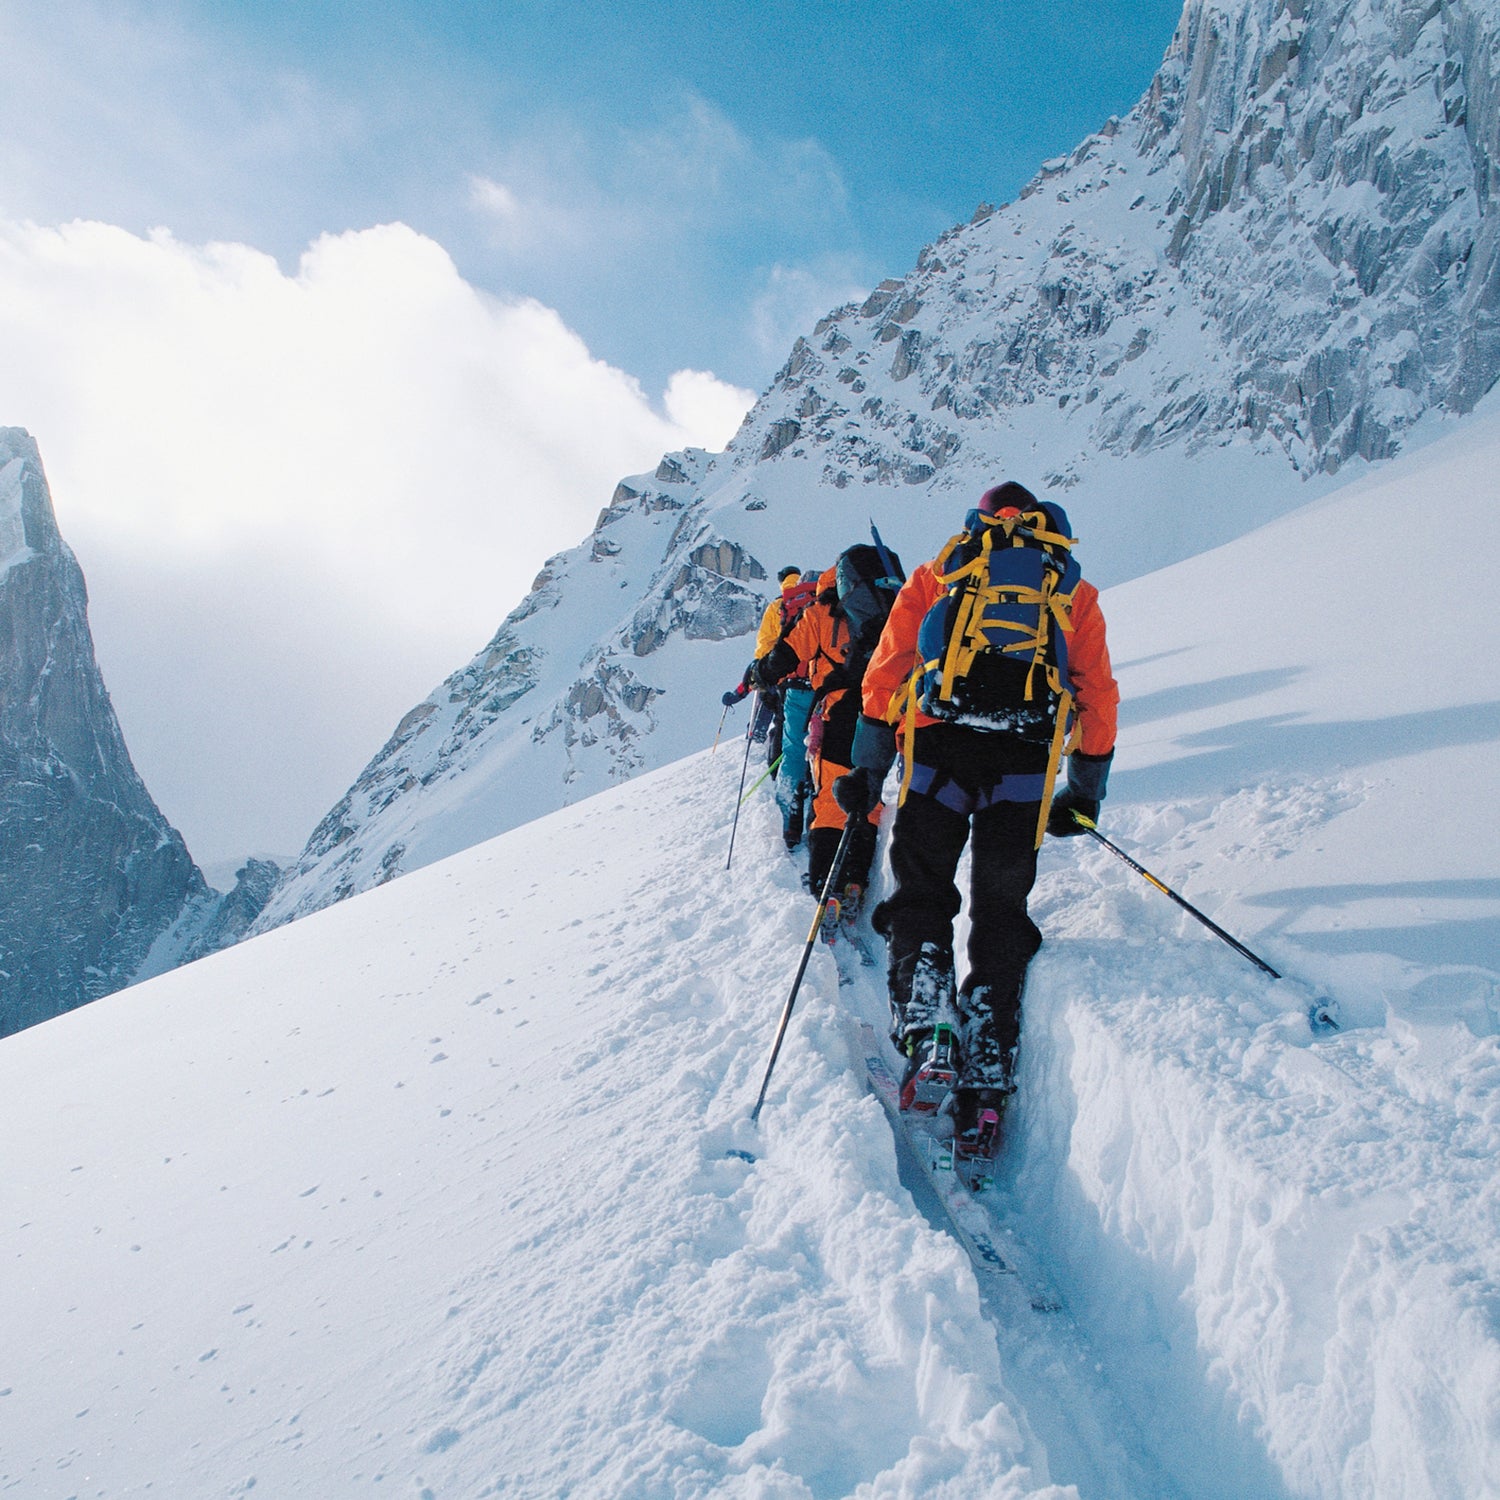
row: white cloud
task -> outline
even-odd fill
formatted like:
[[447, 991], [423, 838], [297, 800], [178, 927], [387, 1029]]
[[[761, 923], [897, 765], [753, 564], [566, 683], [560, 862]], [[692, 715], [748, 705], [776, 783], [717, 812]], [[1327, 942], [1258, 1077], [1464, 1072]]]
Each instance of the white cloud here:
[[[56, 229], [0, 224], [0, 424], [27, 426], [40, 441], [62, 527], [88, 572], [101, 661], [148, 785], [204, 858], [233, 853], [235, 841], [294, 848], [403, 710], [476, 649], [523, 594], [545, 555], [581, 540], [621, 475], [653, 467], [661, 452], [686, 445], [722, 447], [728, 411], [745, 396], [699, 373], [674, 380], [663, 419], [632, 377], [595, 359], [553, 311], [533, 301], [500, 302], [465, 284], [442, 247], [399, 224], [318, 239], [292, 275], [243, 244], [184, 245], [163, 231], [144, 238], [102, 223], [77, 222]], [[276, 774], [279, 785], [245, 785], [245, 749], [211, 742], [216, 719], [301, 748]], [[344, 736], [347, 685], [371, 696], [382, 730], [354, 750]], [[248, 801], [266, 824], [261, 834], [232, 823], [226, 807]], [[270, 660], [303, 683], [279, 692]], [[172, 623], [158, 633], [144, 615]]]
[[848, 194], [835, 158], [815, 140], [758, 139], [745, 133], [721, 109], [689, 91], [643, 99], [640, 108], [590, 125], [554, 114], [531, 122], [491, 148], [489, 176], [470, 174], [468, 206], [480, 218], [493, 247], [525, 264], [536, 259], [617, 270], [625, 263], [649, 273], [687, 245], [692, 256], [717, 256], [731, 239], [739, 260], [747, 243], [769, 233], [776, 242], [823, 243], [829, 233], [848, 235]]
[[513, 221], [520, 212], [520, 205], [514, 193], [507, 186], [482, 175], [471, 174], [469, 178], [470, 192], [470, 206], [482, 215], [504, 222]]
[[[0, 386], [3, 408], [36, 429], [67, 497], [58, 501], [77, 526], [149, 535], [160, 547], [215, 552], [267, 535], [343, 560], [353, 555], [379, 579], [421, 588], [406, 566], [414, 550], [444, 535], [467, 539], [455, 567], [489, 579], [518, 548], [532, 555], [577, 539], [620, 470], [697, 436], [658, 418], [632, 378], [594, 359], [554, 313], [532, 301], [497, 302], [463, 283], [442, 248], [400, 225], [322, 238], [306, 253], [295, 276], [284, 276], [271, 258], [239, 245], [185, 246], [161, 232], [145, 240], [105, 224], [76, 223], [57, 230], [0, 230], [0, 334], [7, 350]], [[580, 426], [592, 433], [585, 452], [576, 443]]]
[[825, 259], [813, 267], [776, 264], [765, 274], [760, 291], [751, 305], [749, 321], [752, 340], [767, 358], [783, 358], [798, 335], [807, 335], [823, 315], [851, 301], [863, 300], [870, 289], [867, 271], [847, 258]]
[[705, 444], [712, 452], [722, 450], [733, 437], [744, 417], [755, 401], [755, 392], [721, 382], [711, 373], [683, 368], [670, 377], [664, 396], [664, 408], [669, 420], [681, 428], [711, 435]]

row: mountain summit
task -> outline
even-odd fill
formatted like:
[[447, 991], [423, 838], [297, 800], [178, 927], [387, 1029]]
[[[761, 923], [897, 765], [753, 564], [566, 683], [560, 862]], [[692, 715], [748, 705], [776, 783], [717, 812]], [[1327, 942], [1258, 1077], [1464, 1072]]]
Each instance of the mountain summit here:
[[178, 833], [159, 810], [132, 762], [94, 655], [83, 572], [59, 531], [37, 444], [22, 428], [0, 428], [0, 1036], [7, 1035], [237, 941], [261, 910], [280, 870], [268, 861], [248, 860], [225, 895], [210, 889]]
[[823, 566], [876, 522], [903, 557], [928, 556], [983, 487], [1006, 475], [1065, 500], [1091, 578], [1113, 584], [1203, 552], [1326, 492], [1339, 470], [1386, 459], [1471, 410], [1500, 374], [1500, 243], [1491, 199], [1500, 128], [1496, 0], [1190, 0], [1159, 73], [1136, 108], [1042, 169], [1014, 204], [981, 210], [924, 251], [912, 272], [831, 313], [801, 339], [724, 454], [681, 453], [622, 483], [583, 545], [552, 560], [488, 646], [413, 710], [318, 829], [261, 918], [267, 927], [422, 865], [708, 742], [721, 690], [738, 680], [770, 578], [782, 563]]
[[131, 761], [94, 656], [83, 575], [57, 527], [37, 445], [22, 429], [0, 428], [0, 734], [0, 1035], [8, 1034], [115, 990], [135, 976], [156, 939], [177, 920], [187, 902], [209, 894], [180, 836], [157, 808]]

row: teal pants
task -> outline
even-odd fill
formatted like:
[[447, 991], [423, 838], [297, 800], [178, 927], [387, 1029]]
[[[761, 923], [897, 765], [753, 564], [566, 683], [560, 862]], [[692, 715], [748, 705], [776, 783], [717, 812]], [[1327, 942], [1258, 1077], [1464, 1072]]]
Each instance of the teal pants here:
[[778, 777], [777, 794], [779, 802], [785, 795], [787, 807], [808, 776], [806, 736], [813, 703], [812, 689], [804, 687], [789, 687], [784, 690], [783, 707], [784, 722], [781, 766]]

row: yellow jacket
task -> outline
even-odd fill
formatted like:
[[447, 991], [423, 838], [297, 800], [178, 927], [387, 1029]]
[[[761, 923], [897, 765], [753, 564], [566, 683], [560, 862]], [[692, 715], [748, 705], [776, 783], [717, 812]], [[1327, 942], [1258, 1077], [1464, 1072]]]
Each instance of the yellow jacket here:
[[775, 646], [780, 638], [783, 626], [782, 604], [785, 597], [800, 581], [800, 574], [789, 574], [781, 585], [781, 595], [771, 601], [764, 612], [757, 636], [754, 654], [756, 659], [763, 657]]

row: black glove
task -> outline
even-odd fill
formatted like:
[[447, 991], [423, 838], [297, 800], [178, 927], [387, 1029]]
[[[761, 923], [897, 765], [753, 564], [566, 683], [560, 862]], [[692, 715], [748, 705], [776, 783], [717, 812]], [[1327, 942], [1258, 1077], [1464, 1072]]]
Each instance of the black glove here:
[[740, 700], [743, 695], [737, 690], [730, 690], [723, 694], [721, 701], [726, 708], [734, 706]]
[[896, 737], [894, 729], [883, 721], [861, 713], [854, 735], [852, 753], [852, 765], [870, 772], [872, 781], [877, 788], [882, 786], [896, 755]]
[[875, 785], [872, 774], [864, 768], [857, 767], [834, 781], [832, 789], [835, 800], [848, 818], [857, 819], [866, 817], [878, 799], [879, 788]]
[[1098, 801], [1081, 797], [1070, 789], [1065, 789], [1054, 797], [1050, 810], [1047, 825], [1047, 833], [1055, 837], [1079, 836], [1089, 830], [1074, 818], [1075, 811], [1091, 821], [1097, 821], [1100, 805]]
[[797, 651], [784, 638], [764, 655], [753, 662], [748, 672], [755, 685], [763, 689], [772, 689], [798, 667]]
[[1113, 756], [1113, 749], [1100, 756], [1075, 751], [1069, 755], [1067, 787], [1055, 796], [1049, 813], [1047, 832], [1056, 837], [1075, 836], [1089, 831], [1073, 817], [1075, 811], [1091, 821], [1097, 821], [1100, 807], [1106, 792], [1108, 776]]

